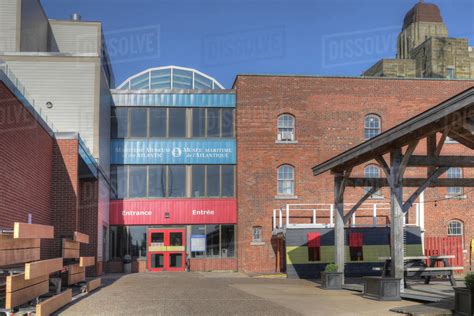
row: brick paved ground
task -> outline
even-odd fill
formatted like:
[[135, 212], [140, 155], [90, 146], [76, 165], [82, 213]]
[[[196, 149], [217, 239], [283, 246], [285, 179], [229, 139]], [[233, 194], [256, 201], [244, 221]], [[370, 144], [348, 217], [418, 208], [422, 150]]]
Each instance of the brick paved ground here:
[[319, 289], [319, 285], [310, 281], [300, 280], [252, 278], [236, 273], [160, 273], [158, 274], [130, 274], [114, 280], [109, 277], [104, 278], [104, 282], [108, 285], [76, 302], [59, 314], [63, 315], [215, 315], [375, 315], [394, 314], [388, 311], [390, 308], [417, 304], [412, 302], [379, 302], [362, 298], [354, 292], [344, 291], [326, 291]]

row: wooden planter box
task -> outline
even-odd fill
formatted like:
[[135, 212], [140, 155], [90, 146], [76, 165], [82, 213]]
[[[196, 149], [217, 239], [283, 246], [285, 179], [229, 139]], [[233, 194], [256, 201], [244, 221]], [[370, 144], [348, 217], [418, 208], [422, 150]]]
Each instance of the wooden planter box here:
[[321, 272], [321, 288], [326, 289], [342, 289], [343, 272]]
[[474, 314], [474, 291], [464, 287], [463, 288], [459, 287], [454, 287], [455, 294], [454, 315], [465, 316], [470, 316]]
[[384, 301], [396, 301], [401, 300], [400, 293], [400, 284], [401, 278], [373, 277], [363, 277], [364, 285], [364, 289], [363, 296], [367, 298], [379, 300]]

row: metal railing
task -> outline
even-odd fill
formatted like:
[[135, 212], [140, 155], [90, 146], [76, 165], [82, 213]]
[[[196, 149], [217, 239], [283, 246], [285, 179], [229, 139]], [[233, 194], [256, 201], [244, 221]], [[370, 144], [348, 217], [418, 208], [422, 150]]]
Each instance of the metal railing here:
[[[315, 204], [288, 204], [283, 208], [277, 209], [273, 209], [273, 229], [298, 228], [315, 228], [334, 227], [335, 217], [335, 208], [334, 204], [327, 204], [317, 203]], [[352, 227], [381, 227], [390, 225], [390, 203], [363, 203], [352, 215], [349, 224]], [[420, 226], [422, 220], [421, 203], [414, 203], [411, 209], [415, 211], [415, 216], [404, 214], [404, 223], [408, 226]], [[344, 206], [345, 213], [349, 212], [355, 203], [345, 203]], [[370, 223], [367, 223], [367, 217], [371, 218]], [[386, 223], [379, 223], [379, 220], [384, 220]]]
[[35, 101], [28, 92], [25, 87], [15, 74], [10, 68], [8, 64], [1, 60], [0, 61], [0, 78], [24, 104], [27, 108], [28, 107], [42, 120], [51, 131], [52, 133], [57, 132], [57, 130], [54, 125], [53, 122], [49, 121], [47, 115], [42, 111], [41, 107], [35, 106]]

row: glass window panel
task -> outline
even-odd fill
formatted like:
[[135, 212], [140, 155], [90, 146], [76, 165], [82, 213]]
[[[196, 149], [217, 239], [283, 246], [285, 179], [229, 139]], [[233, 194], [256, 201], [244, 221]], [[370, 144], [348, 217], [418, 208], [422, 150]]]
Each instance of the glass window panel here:
[[132, 79], [131, 82], [131, 89], [149, 89], [149, 74], [148, 72], [144, 74], [143, 74], [138, 77]]
[[147, 170], [146, 166], [129, 166], [129, 197], [146, 197], [147, 175]]
[[278, 177], [277, 191], [279, 195], [294, 195], [294, 168], [288, 165], [284, 165], [278, 168], [278, 172], [277, 179]]
[[150, 165], [149, 168], [149, 182], [148, 197], [164, 197], [166, 192], [166, 167], [159, 165]]
[[208, 109], [207, 112], [207, 137], [220, 137], [220, 110], [218, 109]]
[[139, 108], [135, 109], [130, 109], [130, 137], [147, 137], [147, 109], [144, 109]]
[[167, 113], [167, 109], [163, 108], [152, 108], [154, 109], [150, 109], [150, 137], [166, 137], [166, 129]]
[[182, 108], [170, 108], [169, 111], [169, 137], [185, 137], [186, 135], [186, 109]]
[[181, 268], [182, 266], [183, 257], [181, 253], [171, 253], [169, 258], [170, 262], [169, 263], [169, 267], [174, 268]]
[[459, 221], [450, 221], [448, 224], [448, 235], [451, 236], [458, 236], [463, 235], [462, 227], [462, 223]]
[[[462, 178], [462, 170], [461, 168], [453, 167], [454, 168], [449, 168], [447, 172], [447, 178], [452, 179], [457, 179]], [[461, 187], [447, 187], [448, 195], [461, 195], [463, 192], [463, 188]]]
[[205, 123], [206, 109], [198, 108], [200, 109], [197, 108], [193, 109], [193, 137], [205, 137], [205, 130], [206, 128]]
[[164, 254], [160, 253], [154, 253], [153, 255], [152, 253], [151, 264], [151, 268], [163, 268], [164, 266]]
[[218, 257], [219, 255], [219, 225], [206, 225], [206, 251], [207, 257]]
[[146, 227], [142, 226], [128, 226], [128, 231], [130, 251], [130, 256], [140, 258], [146, 257], [147, 242], [146, 237]]
[[380, 119], [381, 118], [376, 115], [367, 115], [364, 120], [364, 136], [366, 140], [367, 140], [376, 136], [381, 133], [381, 124]]
[[219, 196], [220, 192], [219, 193], [220, 181], [220, 166], [211, 165], [207, 165], [207, 196], [211, 197], [215, 197]]
[[152, 233], [151, 234], [151, 242], [152, 244], [156, 244], [163, 245], [164, 243], [164, 233], [162, 232], [154, 232]]
[[192, 168], [192, 197], [201, 197], [205, 196], [205, 166], [201, 165], [193, 165]]
[[[364, 168], [364, 174], [366, 178], [379, 178], [380, 176], [380, 168], [377, 166], [373, 165], [369, 165]], [[379, 196], [381, 195], [381, 191], [379, 190], [378, 190], [372, 195], [375, 196]], [[367, 187], [363, 189], [365, 190], [363, 191], [367, 192], [371, 189], [370, 187]]]
[[171, 232], [170, 235], [170, 246], [182, 246], [183, 244], [183, 233], [179, 232]]
[[212, 80], [208, 79], [203, 76], [196, 73], [194, 75], [195, 80], [194, 87], [196, 89], [212, 89]]
[[234, 113], [233, 109], [223, 109], [222, 112], [222, 137], [234, 137]]
[[171, 88], [171, 69], [169, 68], [165, 69], [155, 70], [151, 72], [151, 89], [167, 89]]
[[190, 71], [177, 69], [173, 69], [173, 88], [184, 89], [192, 89], [192, 74]]
[[111, 166], [111, 177], [112, 185], [115, 191], [117, 200], [118, 199], [122, 199], [127, 197], [127, 169], [126, 171], [127, 166], [119, 165], [115, 166]]
[[224, 257], [234, 257], [235, 255], [235, 229], [234, 225], [221, 225], [221, 256]]
[[186, 166], [182, 165], [175, 165], [173, 166], [168, 166], [168, 197], [186, 197]]
[[223, 165], [222, 168], [222, 196], [225, 196], [230, 197], [234, 196], [234, 166], [227, 165]]
[[128, 108], [112, 108], [111, 127], [111, 137], [114, 138], [126, 138], [128, 135]]

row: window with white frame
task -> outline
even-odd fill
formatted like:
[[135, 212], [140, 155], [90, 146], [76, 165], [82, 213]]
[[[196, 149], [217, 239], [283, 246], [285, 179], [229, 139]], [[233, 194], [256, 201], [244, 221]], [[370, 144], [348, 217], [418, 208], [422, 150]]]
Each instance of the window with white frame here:
[[256, 226], [252, 227], [252, 242], [259, 243], [263, 241], [262, 236], [262, 227], [260, 226]]
[[463, 224], [461, 221], [457, 220], [452, 220], [448, 222], [448, 236], [451, 237], [461, 237], [463, 248], [464, 246], [464, 239]]
[[[364, 168], [364, 174], [365, 178], [380, 178], [380, 169], [378, 166], [374, 165], [369, 165]], [[381, 197], [381, 193], [380, 190], [378, 190], [370, 197], [374, 198]], [[369, 187], [364, 188], [364, 189], [366, 193], [372, 188]]]
[[295, 141], [295, 117], [289, 114], [283, 114], [278, 117], [277, 128], [278, 130], [277, 141], [282, 142], [290, 142]]
[[278, 182], [277, 185], [277, 189], [278, 195], [283, 196], [293, 196], [294, 194], [294, 182], [295, 178], [294, 171], [294, 167], [293, 167], [289, 165], [283, 165], [278, 168], [277, 177]]
[[367, 140], [376, 136], [380, 134], [381, 132], [381, 120], [379, 116], [374, 114], [370, 114], [365, 117], [364, 122], [364, 134], [365, 140]]
[[[449, 168], [447, 172], [447, 178], [450, 179], [458, 179], [462, 178], [462, 169], [458, 167], [452, 167], [454, 168]], [[453, 196], [459, 196], [463, 194], [463, 188], [461, 187], [448, 187], [447, 190], [448, 195]]]
[[447, 70], [447, 79], [454, 79], [456, 78], [455, 69], [454, 67], [448, 67]]

